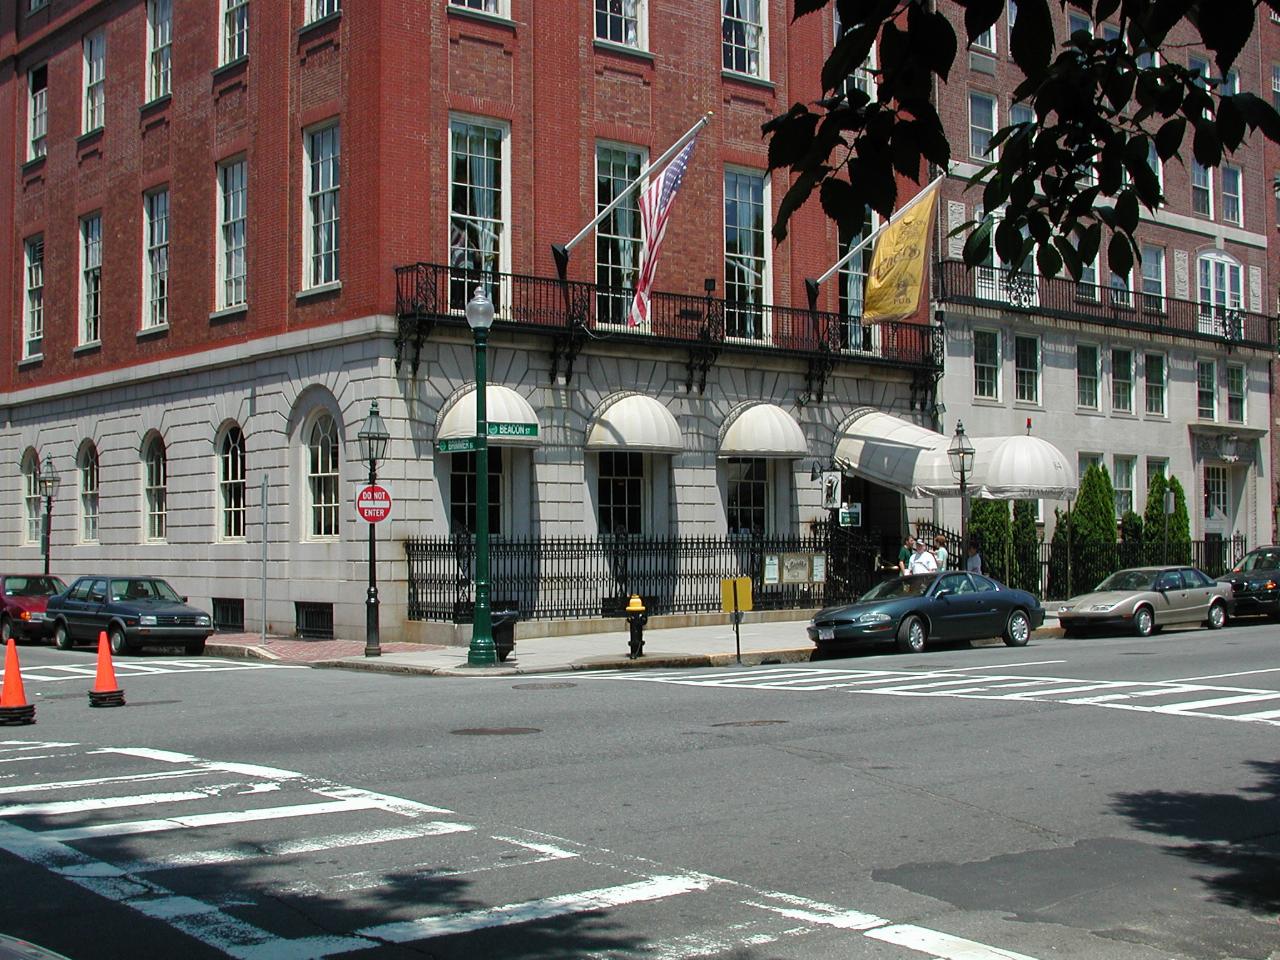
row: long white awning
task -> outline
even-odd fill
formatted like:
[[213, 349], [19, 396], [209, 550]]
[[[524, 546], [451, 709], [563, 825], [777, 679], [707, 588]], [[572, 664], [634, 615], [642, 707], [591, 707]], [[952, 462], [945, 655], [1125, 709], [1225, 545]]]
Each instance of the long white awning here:
[[587, 435], [586, 449], [595, 451], [606, 450], [623, 450], [675, 454], [684, 450], [683, 436], [674, 417], [667, 408], [654, 398], [640, 394], [622, 394], [606, 399], [597, 409]]
[[797, 459], [809, 456], [808, 445], [802, 429], [793, 416], [777, 405], [762, 402], [750, 405], [733, 418], [725, 430], [718, 453], [719, 457], [786, 458]]
[[[539, 425], [537, 415], [527, 400], [513, 389], [499, 385], [486, 385], [486, 418], [489, 423], [513, 423]], [[437, 441], [476, 436], [476, 393], [473, 385], [445, 408], [439, 419], [436, 434]], [[539, 436], [525, 437], [503, 435], [489, 437], [489, 446], [529, 447], [540, 445]]]

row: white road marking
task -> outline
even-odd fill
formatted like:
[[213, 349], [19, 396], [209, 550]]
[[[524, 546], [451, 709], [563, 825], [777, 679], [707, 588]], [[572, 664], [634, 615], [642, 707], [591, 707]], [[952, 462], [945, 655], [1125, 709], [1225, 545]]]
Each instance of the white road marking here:
[[1017, 667], [1021, 667], [1037, 665], [1046, 665], [1059, 664], [1069, 662], [1066, 660], [1044, 660], [1040, 661], [1036, 661], [1012, 663], [1000, 663], [982, 666], [965, 667], [966, 671], [993, 669], [1009, 669]]
[[906, 947], [926, 954], [939, 960], [1035, 960], [1027, 955], [986, 945], [913, 925], [906, 924], [874, 929], [865, 934], [870, 938]]
[[39, 742], [21, 741], [0, 741], [0, 753], [20, 752], [43, 749], [73, 747], [78, 745], [70, 742], [43, 741]]
[[1186, 683], [1217, 679], [1223, 679], [1242, 676], [1247, 676], [1268, 673], [1280, 672], [1280, 668], [1268, 668], [1262, 669], [1196, 677], [1178, 678], [1168, 681]]
[[[188, 661], [167, 660], [144, 663], [129, 661], [116, 661], [113, 666], [118, 680], [126, 680], [133, 677], [255, 670], [309, 670], [309, 665], [261, 661], [204, 659]], [[50, 683], [89, 678], [96, 675], [96, 666], [91, 664], [42, 664], [21, 668], [23, 682]]]
[[195, 776], [208, 776], [211, 771], [204, 769], [181, 769], [177, 770], [140, 774], [112, 776], [86, 779], [37, 783], [0, 787], [0, 795], [33, 793], [47, 791], [54, 791], [117, 783], [140, 782], [174, 779]]
[[1191, 702], [1184, 702], [1157, 708], [1162, 712], [1175, 712], [1190, 711], [1249, 702], [1280, 699], [1280, 691], [1267, 693], [1253, 694], [1246, 694], [1208, 699]]
[[8, 817], [32, 815], [57, 815], [155, 804], [208, 799], [211, 794], [208, 790], [148, 794], [116, 797], [91, 798], [74, 801], [59, 801], [40, 803], [15, 804], [7, 806], [0, 806], [0, 817]]

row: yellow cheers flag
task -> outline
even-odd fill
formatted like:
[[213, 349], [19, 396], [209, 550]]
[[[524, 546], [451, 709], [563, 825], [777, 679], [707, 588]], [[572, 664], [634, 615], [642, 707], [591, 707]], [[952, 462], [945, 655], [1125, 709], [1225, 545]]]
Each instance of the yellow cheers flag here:
[[864, 324], [901, 319], [913, 314], [918, 310], [929, 238], [929, 230], [939, 185], [936, 180], [909, 208], [899, 213], [882, 231], [876, 242], [866, 284], [863, 317]]

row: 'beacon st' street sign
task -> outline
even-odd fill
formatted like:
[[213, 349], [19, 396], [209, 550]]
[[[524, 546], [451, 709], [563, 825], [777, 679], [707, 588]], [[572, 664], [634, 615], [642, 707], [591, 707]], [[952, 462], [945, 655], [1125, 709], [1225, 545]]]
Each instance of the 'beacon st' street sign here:
[[487, 434], [491, 437], [507, 437], [536, 438], [538, 434], [538, 423], [498, 422], [488, 422], [487, 427]]

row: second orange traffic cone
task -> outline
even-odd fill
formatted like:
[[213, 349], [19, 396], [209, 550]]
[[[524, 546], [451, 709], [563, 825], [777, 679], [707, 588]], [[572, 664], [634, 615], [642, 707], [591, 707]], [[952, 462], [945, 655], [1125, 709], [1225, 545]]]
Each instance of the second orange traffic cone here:
[[11, 637], [7, 644], [3, 681], [0, 691], [0, 723], [9, 724], [28, 724], [35, 722], [35, 707], [26, 701], [15, 642]]
[[119, 688], [115, 675], [106, 632], [100, 632], [98, 651], [97, 672], [93, 688], [89, 692], [90, 707], [112, 707], [125, 705], [124, 691]]

